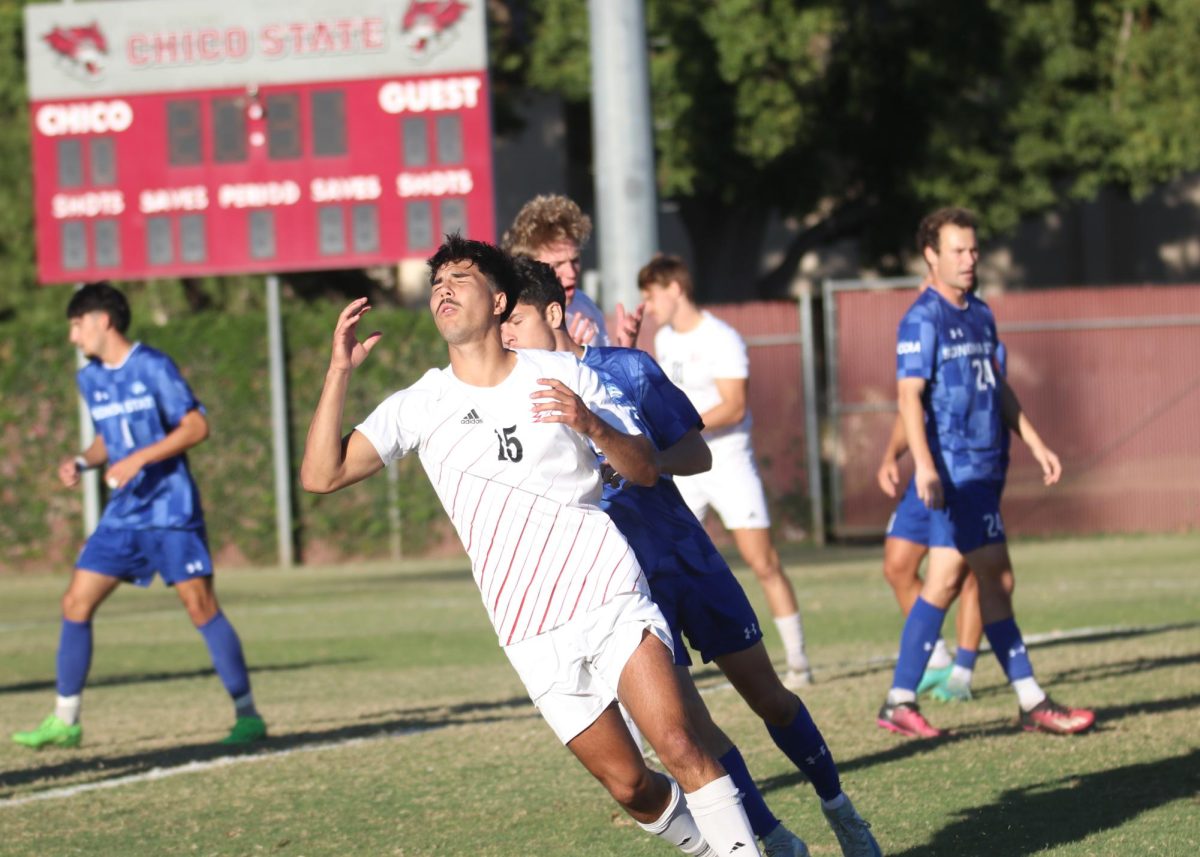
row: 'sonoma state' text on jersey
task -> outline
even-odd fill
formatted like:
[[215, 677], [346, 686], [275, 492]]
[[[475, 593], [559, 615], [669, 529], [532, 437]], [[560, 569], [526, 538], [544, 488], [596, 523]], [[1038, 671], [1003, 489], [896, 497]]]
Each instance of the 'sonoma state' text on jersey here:
[[471, 560], [473, 575], [502, 647], [552, 629], [622, 593], [637, 591], [649, 596], [646, 581], [630, 547], [609, 517], [600, 508], [601, 482], [595, 450], [587, 439], [563, 424], [535, 422], [531, 398], [540, 378], [555, 378], [574, 391], [593, 412], [625, 434], [642, 434], [627, 407], [613, 402], [594, 372], [568, 354], [522, 349], [509, 376], [495, 387], [477, 387], [458, 381], [450, 367], [429, 371], [412, 386], [391, 396], [357, 427], [387, 465], [415, 449]]
[[[762, 638], [753, 610], [725, 561], [669, 476], [662, 476], [654, 486], [640, 486], [625, 482], [605, 485], [602, 505], [627, 539], [650, 583], [652, 597], [662, 610], [676, 638], [675, 663], [690, 665], [686, 649], [681, 644], [680, 633], [685, 631], [693, 648], [699, 650], [706, 661], [750, 646]], [[616, 402], [629, 402], [646, 434], [660, 451], [668, 448], [681, 440], [691, 429], [704, 427], [699, 414], [686, 395], [668, 379], [661, 368], [648, 354], [634, 348], [587, 348], [581, 362], [595, 370]], [[695, 597], [696, 589], [703, 589], [707, 597]]]
[[[671, 379], [686, 395], [698, 412], [704, 413], [721, 403], [721, 396], [716, 385], [716, 379], [744, 379], [749, 377], [749, 361], [744, 341], [735, 329], [707, 311], [702, 311], [700, 324], [693, 330], [681, 333], [666, 325], [657, 331], [654, 344], [656, 358]], [[727, 447], [749, 448], [752, 419], [748, 405], [743, 418], [738, 425], [706, 430], [704, 434], [715, 457]]]
[[899, 324], [897, 347], [897, 379], [921, 377], [928, 382], [923, 395], [928, 443], [940, 473], [956, 485], [977, 480], [996, 481], [1004, 479], [1007, 448], [995, 364], [998, 342], [994, 318], [986, 303], [968, 293], [966, 307], [959, 309], [931, 288], [922, 291]]
[[[77, 383], [97, 431], [104, 441], [109, 465], [114, 464], [137, 450], [155, 443], [174, 430], [189, 411], [204, 409], [171, 359], [161, 351], [137, 342], [120, 365], [111, 367], [93, 359], [77, 373]], [[199, 495], [184, 454], [145, 466], [129, 483], [113, 493], [102, 515], [100, 526], [118, 529], [147, 529], [151, 528], [200, 529], [205, 525]]]

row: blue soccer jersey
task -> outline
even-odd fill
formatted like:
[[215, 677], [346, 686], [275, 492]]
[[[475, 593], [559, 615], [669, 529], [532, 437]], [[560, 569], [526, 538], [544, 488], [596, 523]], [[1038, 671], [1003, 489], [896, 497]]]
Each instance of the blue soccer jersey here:
[[[606, 484], [601, 504], [630, 544], [648, 580], [652, 594], [676, 636], [676, 662], [685, 665], [691, 662], [679, 639], [681, 631], [706, 661], [746, 648], [762, 638], [755, 614], [739, 584], [699, 521], [689, 509], [671, 478], [662, 477], [654, 487]], [[596, 372], [614, 399], [631, 405], [647, 435], [659, 450], [673, 445], [692, 429], [702, 427], [700, 416], [685, 394], [672, 384], [655, 361], [640, 349], [588, 348], [582, 361]]]
[[[204, 410], [170, 358], [161, 352], [137, 342], [121, 366], [109, 367], [94, 359], [77, 373], [78, 388], [89, 408], [97, 432], [103, 439], [110, 465], [166, 437], [190, 410]], [[135, 478], [112, 494], [99, 526], [120, 529], [174, 528], [197, 529], [204, 527], [198, 491], [189, 471], [186, 456], [182, 455], [145, 466]]]
[[897, 378], [923, 378], [928, 382], [923, 397], [928, 443], [942, 478], [956, 484], [981, 480], [1003, 480], [1007, 456], [1007, 449], [996, 370], [997, 336], [993, 315], [985, 303], [968, 293], [964, 309], [954, 306], [931, 287], [921, 293], [900, 322], [897, 347]]

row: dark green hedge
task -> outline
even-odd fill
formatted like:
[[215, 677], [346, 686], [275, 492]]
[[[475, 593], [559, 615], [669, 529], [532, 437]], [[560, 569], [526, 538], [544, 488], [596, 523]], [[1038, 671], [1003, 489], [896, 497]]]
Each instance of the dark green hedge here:
[[[251, 309], [235, 315], [177, 313], [135, 298], [132, 336], [169, 353], [176, 361], [208, 411], [212, 437], [190, 454], [205, 506], [211, 545], [218, 564], [269, 563], [276, 559], [276, 543], [266, 323], [262, 310]], [[79, 492], [64, 490], [53, 473], [60, 458], [79, 450], [74, 352], [66, 340], [67, 322], [48, 313], [22, 313], [22, 320], [0, 320], [0, 506], [0, 570], [72, 562], [81, 542], [82, 503]], [[334, 495], [317, 497], [303, 492], [295, 481], [308, 423], [323, 382], [332, 330], [340, 303], [285, 304], [284, 319], [288, 377], [295, 541], [300, 559], [323, 560], [388, 556], [391, 545], [387, 480], [384, 474]], [[427, 312], [379, 308], [368, 317], [372, 328], [384, 331], [384, 338], [355, 376], [346, 409], [347, 430], [389, 394], [413, 382], [430, 367], [446, 364], [445, 348]], [[414, 554], [444, 542], [450, 533], [439, 503], [415, 458], [400, 464], [398, 488], [404, 550]]]

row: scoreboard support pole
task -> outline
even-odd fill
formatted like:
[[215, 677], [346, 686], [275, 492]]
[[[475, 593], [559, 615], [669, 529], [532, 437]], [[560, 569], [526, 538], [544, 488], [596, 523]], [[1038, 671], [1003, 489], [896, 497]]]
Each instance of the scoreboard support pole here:
[[294, 564], [293, 521], [292, 515], [289, 434], [286, 403], [287, 393], [278, 277], [271, 273], [266, 279], [272, 437], [274, 468], [274, 485], [279, 566], [290, 569]]
[[[83, 536], [87, 539], [97, 529], [100, 513], [100, 467], [84, 471], [81, 476], [81, 484], [83, 507]], [[95, 439], [95, 431], [88, 404], [81, 395], [79, 401], [79, 435], [81, 452], [89, 449]], [[76, 349], [76, 367], [81, 368], [89, 362], [81, 350]]]

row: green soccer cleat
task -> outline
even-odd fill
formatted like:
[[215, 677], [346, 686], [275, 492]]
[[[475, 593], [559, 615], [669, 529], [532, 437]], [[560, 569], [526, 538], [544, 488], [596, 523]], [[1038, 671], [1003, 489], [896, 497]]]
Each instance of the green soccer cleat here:
[[36, 729], [25, 732], [16, 732], [12, 734], [12, 740], [20, 745], [35, 749], [48, 745], [71, 748], [80, 746], [82, 738], [82, 728], [80, 724], [70, 725], [51, 713]]
[[237, 718], [235, 723], [229, 735], [220, 742], [223, 745], [244, 745], [263, 740], [267, 737], [267, 729], [265, 723], [261, 717], [253, 716], [242, 716]]
[[952, 672], [953, 666], [950, 665], [943, 668], [935, 669], [926, 669], [916, 689], [916, 693], [919, 695], [923, 694], [946, 681]]
[[958, 702], [967, 702], [973, 699], [970, 686], [959, 682], [953, 682], [948, 680], [933, 688], [930, 694], [931, 698], [939, 702], [947, 703]]

